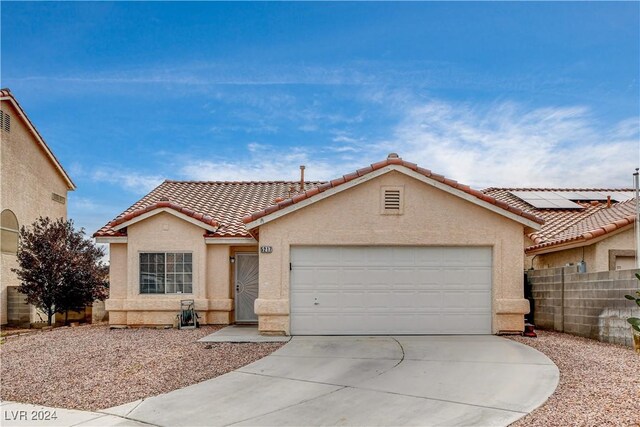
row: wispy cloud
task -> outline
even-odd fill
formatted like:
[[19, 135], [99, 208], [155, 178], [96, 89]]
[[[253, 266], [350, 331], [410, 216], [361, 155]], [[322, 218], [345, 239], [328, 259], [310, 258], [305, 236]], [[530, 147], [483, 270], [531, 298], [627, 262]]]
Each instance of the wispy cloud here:
[[335, 132], [332, 143], [322, 147], [296, 148], [276, 147], [253, 143], [247, 146], [247, 156], [237, 159], [187, 161], [180, 171], [190, 179], [242, 180], [259, 179], [297, 179], [299, 163], [308, 165], [308, 176], [318, 179], [329, 179], [385, 157], [389, 152], [397, 152], [404, 158], [478, 188], [495, 186], [628, 186], [633, 169], [640, 163], [640, 140], [637, 118], [628, 119], [608, 127], [600, 125], [587, 106], [550, 106], [542, 108], [532, 108], [513, 102], [494, 103], [489, 105], [448, 102], [440, 100], [405, 100], [396, 102], [404, 107], [401, 120], [393, 127], [387, 136], [372, 140], [350, 132]]
[[319, 156], [319, 150], [293, 147], [284, 148], [255, 143], [249, 143], [246, 148], [246, 155], [240, 156], [236, 159], [186, 160], [180, 172], [184, 178], [196, 180], [227, 180], [232, 181], [255, 180], [299, 180], [299, 165], [311, 165], [310, 170], [307, 174], [307, 178], [313, 180], [325, 180], [342, 172], [334, 166], [327, 156]]
[[138, 172], [115, 167], [101, 166], [91, 173], [90, 179], [96, 182], [101, 182], [116, 185], [128, 191], [138, 194], [145, 194], [158, 185], [164, 180], [163, 176], [156, 174], [145, 174]]
[[411, 108], [402, 122], [396, 127], [393, 137], [385, 141], [389, 148], [396, 147], [407, 158], [464, 182], [481, 187], [493, 186], [629, 186], [630, 175], [639, 162], [640, 150], [637, 119], [625, 120], [612, 127], [601, 127], [586, 107], [569, 106], [528, 109], [524, 105], [508, 102], [484, 106], [431, 101]]

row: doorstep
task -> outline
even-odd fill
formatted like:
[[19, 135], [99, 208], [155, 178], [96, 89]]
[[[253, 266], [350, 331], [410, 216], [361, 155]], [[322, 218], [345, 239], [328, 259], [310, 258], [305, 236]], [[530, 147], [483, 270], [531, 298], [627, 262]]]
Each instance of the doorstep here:
[[257, 325], [232, 325], [221, 329], [212, 334], [202, 338], [197, 342], [218, 343], [222, 342], [239, 343], [257, 343], [280, 342], [287, 342], [292, 338], [289, 336], [273, 336], [261, 335], [258, 331]]

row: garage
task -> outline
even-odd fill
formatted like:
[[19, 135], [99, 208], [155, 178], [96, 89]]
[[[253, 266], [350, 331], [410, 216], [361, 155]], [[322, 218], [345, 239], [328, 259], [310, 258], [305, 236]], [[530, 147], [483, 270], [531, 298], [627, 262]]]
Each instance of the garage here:
[[492, 248], [488, 246], [472, 247], [442, 246], [435, 247], [421, 246], [292, 246], [290, 253], [291, 266], [290, 287], [290, 326], [292, 335], [401, 335], [424, 334], [490, 334], [492, 330]]

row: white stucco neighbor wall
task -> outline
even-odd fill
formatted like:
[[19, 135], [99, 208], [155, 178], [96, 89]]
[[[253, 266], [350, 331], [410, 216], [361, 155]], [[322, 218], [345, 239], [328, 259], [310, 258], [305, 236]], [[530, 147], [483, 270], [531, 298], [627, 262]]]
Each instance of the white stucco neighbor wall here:
[[[290, 334], [289, 299], [290, 287], [289, 278], [290, 246], [295, 245], [386, 245], [437, 246], [491, 246], [493, 253], [493, 306], [492, 331], [522, 331], [524, 326], [523, 316], [528, 310], [528, 301], [523, 298], [522, 268], [524, 260], [524, 225], [396, 171], [391, 172], [363, 183], [260, 226], [259, 231], [260, 245], [273, 246], [273, 253], [260, 255], [260, 282], [259, 297], [255, 305], [259, 320], [259, 331], [269, 334]], [[404, 215], [380, 215], [381, 186], [403, 186], [404, 198]]]

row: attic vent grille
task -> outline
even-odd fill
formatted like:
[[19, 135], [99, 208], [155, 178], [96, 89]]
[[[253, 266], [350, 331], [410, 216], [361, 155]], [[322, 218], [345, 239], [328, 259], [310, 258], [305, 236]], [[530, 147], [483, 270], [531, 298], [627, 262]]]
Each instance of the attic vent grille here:
[[403, 212], [403, 196], [404, 190], [402, 186], [383, 186], [381, 189], [381, 214], [401, 215]]
[[52, 193], [52, 200], [53, 200], [59, 203], [64, 204], [65, 204], [65, 197], [62, 196], [55, 193]]
[[0, 110], [0, 128], [6, 132], [10, 132], [11, 119], [10, 115]]
[[400, 190], [385, 190], [384, 199], [384, 206], [385, 210], [399, 210], [401, 201], [400, 196]]

